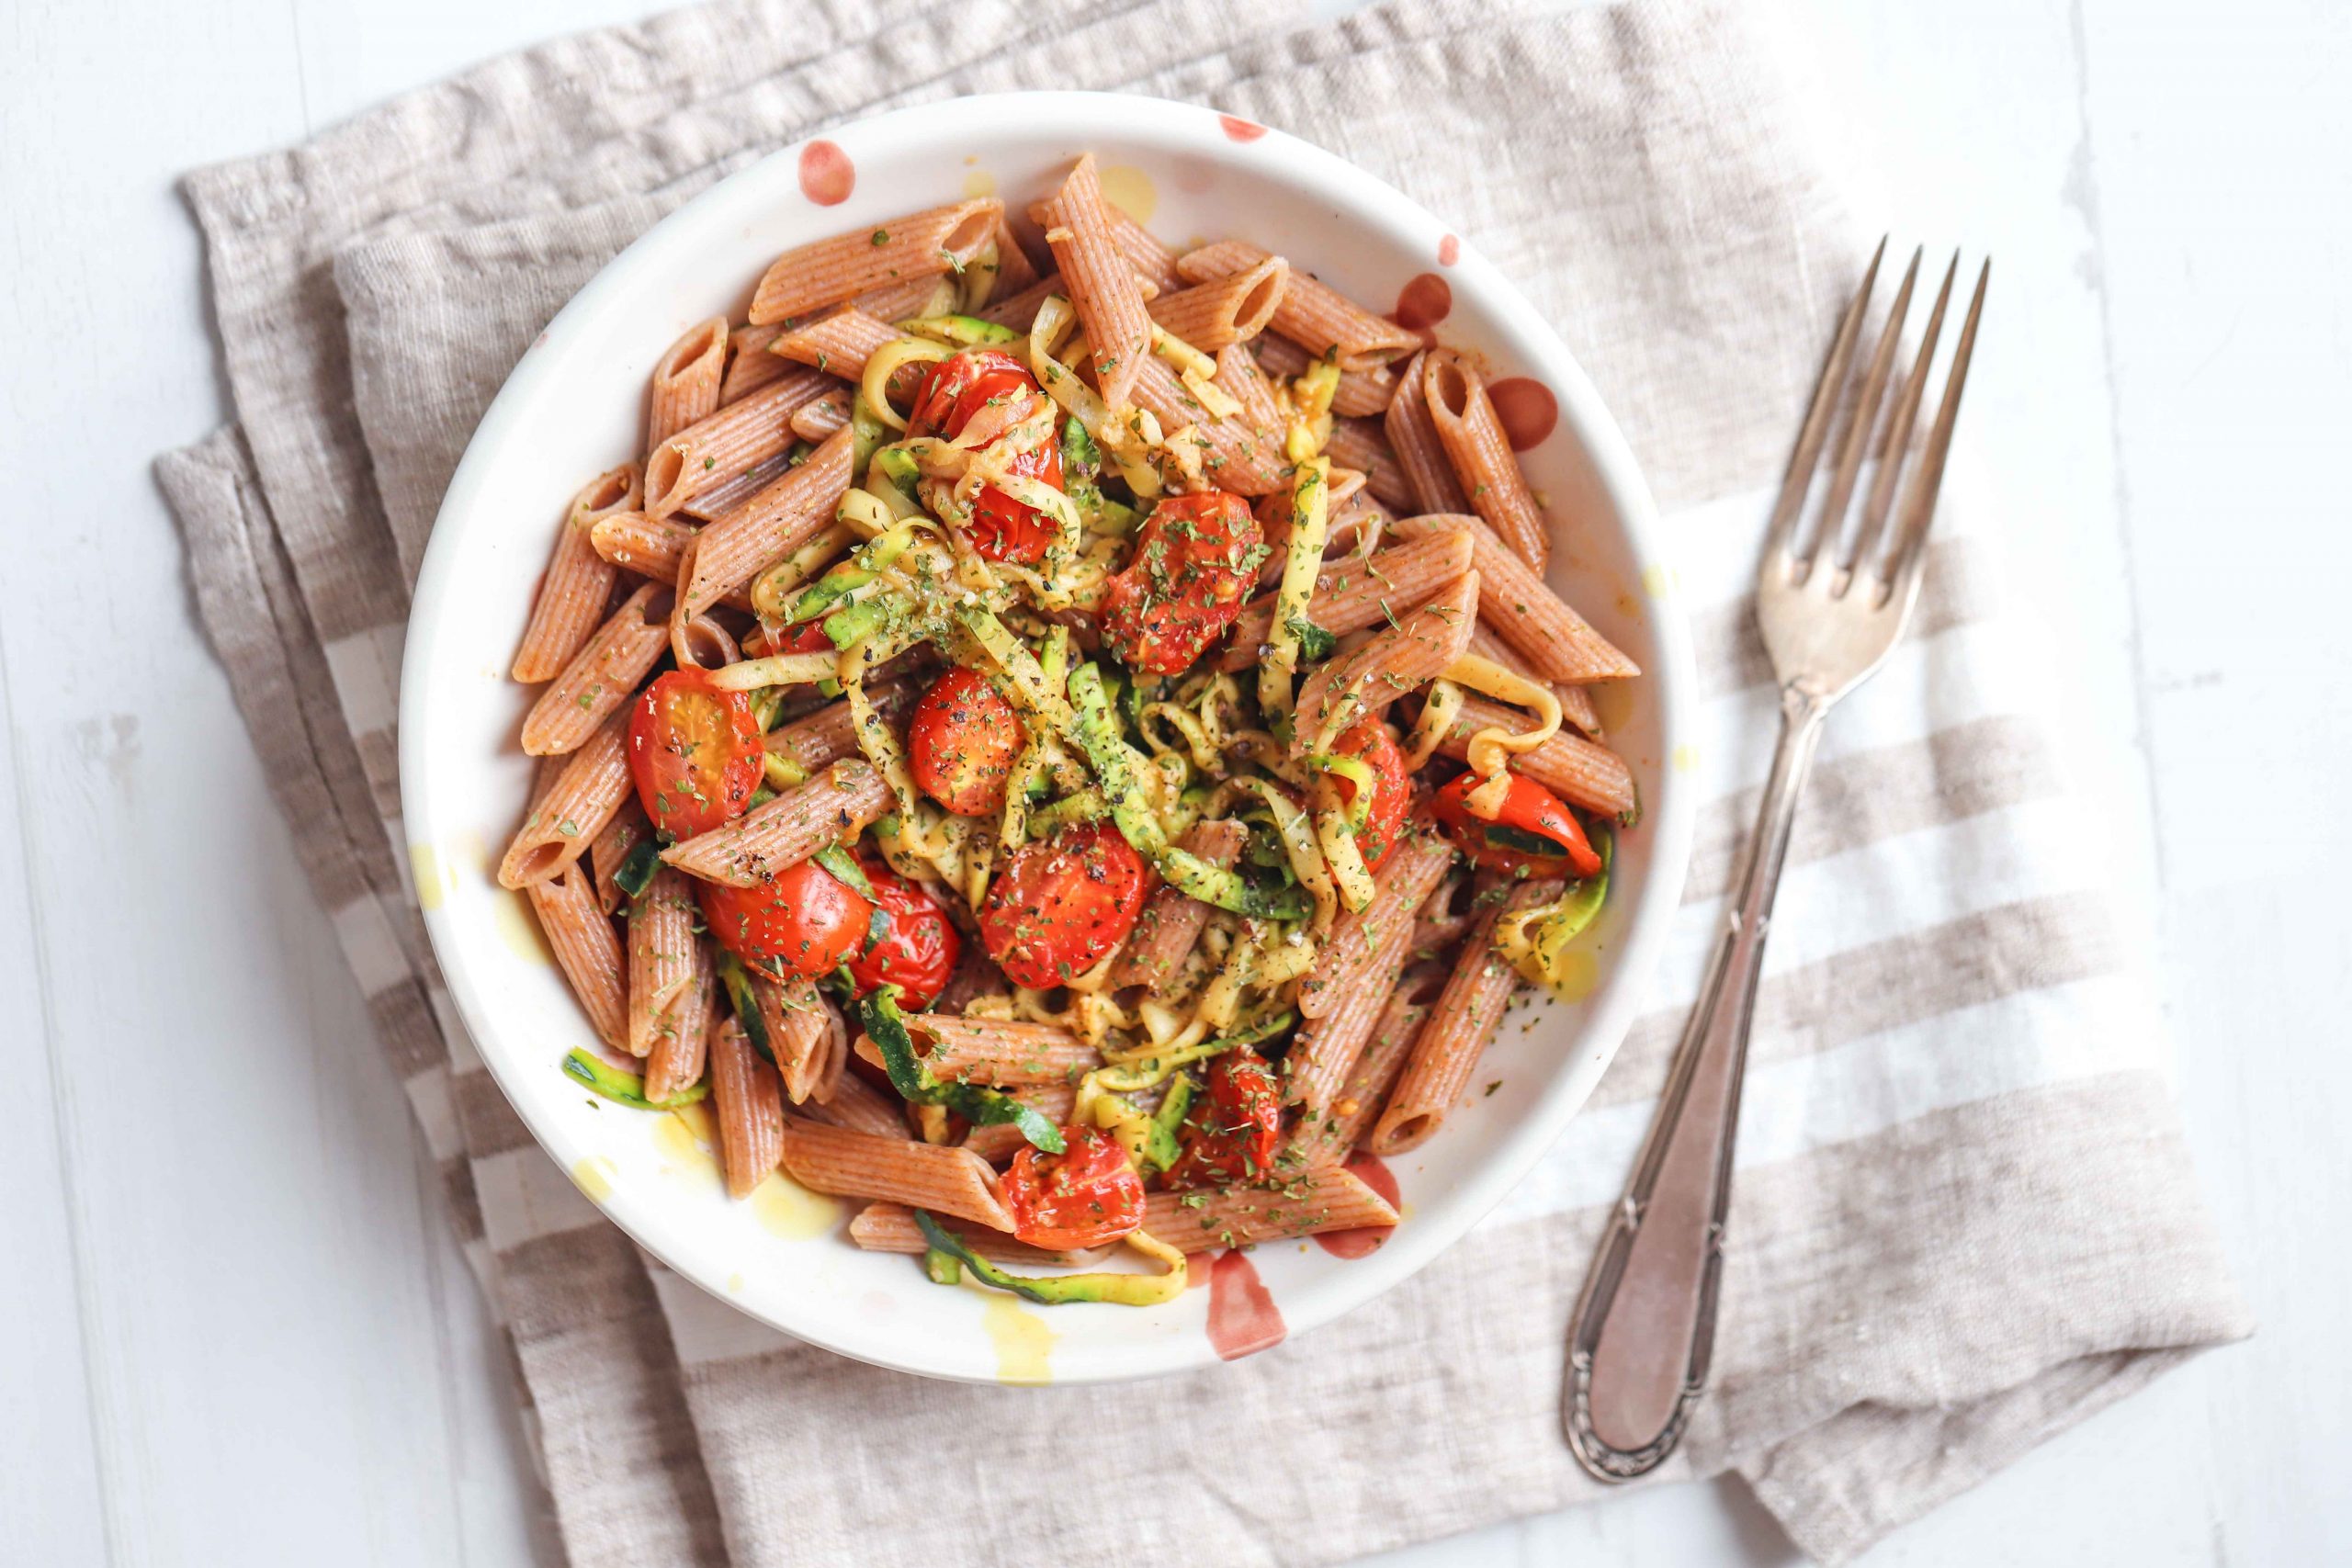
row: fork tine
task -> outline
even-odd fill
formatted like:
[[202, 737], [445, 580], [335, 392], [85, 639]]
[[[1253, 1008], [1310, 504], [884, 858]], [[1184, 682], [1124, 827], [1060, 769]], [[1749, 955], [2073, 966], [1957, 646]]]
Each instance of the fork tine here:
[[1830, 560], [1836, 561], [1847, 511], [1870, 438], [1876, 429], [1879, 408], [1896, 352], [1918, 273], [1923, 250], [1916, 248], [1886, 316], [1861, 389], [1849, 415], [1834, 475], [1821, 511], [1821, 548], [1828, 549]]
[[1952, 357], [1945, 391], [1918, 466], [1905, 491], [1900, 522], [1900, 549], [1891, 567], [1889, 580], [1898, 595], [1916, 592], [1925, 542], [1937, 501], [1989, 281], [1989, 256], [1984, 264]]
[[1848, 374], [1852, 350], [1887, 243], [1883, 237], [1840, 322], [1768, 525], [1765, 551], [1767, 563], [1787, 549]]
[[1913, 366], [1883, 435], [1878, 455], [1879, 464], [1865, 507], [1863, 525], [1854, 546], [1855, 570], [1863, 571], [1879, 544], [1891, 508], [1940, 333], [1956, 275], [1960, 254], [1955, 251], [1932, 306]]

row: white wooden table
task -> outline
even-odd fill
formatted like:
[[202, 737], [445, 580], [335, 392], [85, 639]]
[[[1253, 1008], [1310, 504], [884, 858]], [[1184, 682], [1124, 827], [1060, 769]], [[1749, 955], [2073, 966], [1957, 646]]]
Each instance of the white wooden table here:
[[[7, 0], [0, 10], [0, 460], [10, 494], [0, 579], [0, 1067], [12, 1101], [0, 1155], [0, 1561], [46, 1563], [523, 1563], [536, 1537], [477, 1300], [326, 925], [312, 906], [220, 675], [194, 625], [180, 550], [146, 463], [223, 418], [193, 231], [170, 182], [190, 165], [288, 143], [388, 95], [529, 40], [652, 8], [641, 0]], [[2342, 278], [2352, 234], [2352, 15], [2328, 0], [1791, 0], [1831, 133], [1881, 171], [1896, 235], [1989, 248], [1997, 258], [1988, 330], [1962, 432], [2011, 529], [2020, 586], [2042, 599], [2075, 751], [2159, 961], [2202, 1176], [2265, 1326], [2255, 1343], [2211, 1356], [2049, 1445], [1872, 1554], [1883, 1564], [2307, 1563], [2352, 1562], [2352, 1363], [2344, 1325], [2352, 1116], [2352, 837], [2339, 806], [2352, 765], [2352, 662], [2345, 607], [2352, 520], [2342, 492], [2352, 324]], [[1421, 1568], [1507, 1562], [1779, 1562], [1792, 1552], [1741, 1488], [1658, 1489], [1387, 1558]]]

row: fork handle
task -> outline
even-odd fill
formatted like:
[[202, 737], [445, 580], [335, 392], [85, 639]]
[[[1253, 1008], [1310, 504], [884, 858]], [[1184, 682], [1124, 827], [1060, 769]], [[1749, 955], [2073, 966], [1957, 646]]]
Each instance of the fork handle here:
[[1563, 1424], [1572, 1451], [1589, 1472], [1602, 1481], [1628, 1481], [1655, 1468], [1672, 1452], [1707, 1382], [1713, 1342], [1738, 1111], [1757, 986], [1773, 903], [1800, 795], [1831, 699], [1790, 684], [1781, 690], [1781, 729], [1747, 864], [1693, 1013], [1675, 1053], [1662, 1100], [1599, 1249], [1571, 1324]]

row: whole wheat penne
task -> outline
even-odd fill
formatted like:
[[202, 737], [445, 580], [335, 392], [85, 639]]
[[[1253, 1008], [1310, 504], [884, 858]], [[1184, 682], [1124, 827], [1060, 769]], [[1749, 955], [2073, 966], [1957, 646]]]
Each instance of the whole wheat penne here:
[[[681, 569], [684, 581], [672, 613], [673, 628], [748, 583], [757, 572], [832, 523], [836, 509], [851, 480], [854, 435], [846, 428], [827, 440], [813, 454], [735, 510], [706, 526]], [[684, 657], [673, 636], [673, 650]]]
[[[1103, 209], [1114, 244], [1134, 272], [1159, 292], [1170, 292], [1181, 287], [1183, 281], [1177, 269], [1177, 254], [1124, 210], [1106, 201]], [[1034, 208], [1031, 215], [1042, 220], [1042, 215]]]
[[1416, 1148], [1436, 1131], [1466, 1089], [1479, 1058], [1497, 1030], [1521, 977], [1507, 959], [1493, 949], [1492, 935], [1499, 917], [1555, 899], [1565, 890], [1565, 882], [1538, 878], [1513, 886], [1502, 899], [1490, 901], [1466, 937], [1464, 950], [1414, 1044], [1406, 1066], [1366, 1144], [1373, 1153], [1385, 1156]]
[[1006, 326], [1024, 334], [1029, 331], [1046, 299], [1059, 295], [1067, 297], [1067, 288], [1056, 271], [989, 305], [978, 312], [980, 319]]
[[995, 274], [986, 299], [974, 302], [978, 304], [1023, 291], [1036, 283], [1039, 276], [1035, 264], [1015, 234], [1007, 215], [1000, 211], [993, 239]]
[[[1606, 816], [1623, 817], [1634, 811], [1638, 799], [1632, 772], [1623, 760], [1601, 744], [1562, 730], [1529, 751], [1511, 757], [1510, 770], [1535, 781], [1572, 805]], [[1482, 728], [1494, 728], [1514, 734], [1533, 728], [1527, 714], [1466, 693], [1456, 722], [1439, 744], [1440, 753], [1466, 761], [1470, 738]]]
[[797, 409], [838, 386], [834, 377], [803, 366], [678, 432], [649, 450], [644, 477], [644, 509], [655, 517], [670, 517], [690, 501], [786, 452], [792, 442], [788, 421]]
[[656, 520], [640, 511], [625, 511], [598, 519], [589, 534], [592, 546], [606, 561], [652, 581], [673, 585], [679, 558], [698, 531], [693, 524], [675, 518]]
[[1267, 327], [1279, 307], [1289, 276], [1288, 263], [1280, 256], [1269, 256], [1249, 267], [1224, 277], [1163, 294], [1150, 301], [1148, 308], [1152, 320], [1175, 337], [1203, 352], [1212, 354], [1227, 346], [1254, 338]]
[[1463, 879], [1451, 874], [1435, 887], [1415, 916], [1410, 941], [1412, 956], [1417, 959], [1435, 957], [1459, 942], [1468, 930], [1476, 911], [1455, 908]]
[[618, 908], [626, 896], [614, 878], [633, 847], [651, 831], [640, 802], [632, 794], [592, 840], [589, 852], [594, 890], [600, 908], [608, 916]]
[[[806, 773], [813, 773], [840, 758], [860, 755], [854, 717], [847, 700], [837, 701], [778, 728], [764, 738], [768, 753], [793, 761]], [[870, 687], [867, 694], [879, 719], [894, 727], [911, 708], [919, 694], [911, 682], [896, 682]]]
[[796, 436], [806, 441], [820, 443], [849, 423], [852, 413], [852, 399], [847, 391], [833, 391], [824, 395], [796, 412], [791, 420], [791, 427]]
[[1308, 1235], [1323, 1232], [1396, 1224], [1396, 1210], [1352, 1173], [1338, 1167], [1321, 1167], [1285, 1176], [1277, 1184], [1191, 1192], [1163, 1191], [1148, 1194], [1143, 1229], [1154, 1237], [1186, 1253], [1246, 1247], [1258, 1242]]
[[1156, 355], [1146, 354], [1132, 364], [1132, 401], [1153, 414], [1169, 438], [1193, 440], [1199, 450], [1203, 476], [1212, 486], [1250, 497], [1270, 494], [1285, 486], [1288, 463], [1279, 442], [1258, 431], [1238, 417], [1218, 418], [1206, 410], [1183, 384], [1174, 369]]
[[944, 274], [933, 276], [912, 276], [860, 294], [849, 302], [866, 314], [879, 321], [891, 321], [951, 312], [957, 308], [959, 291], [953, 275]]
[[1307, 1020], [1299, 1030], [1283, 1064], [1284, 1100], [1300, 1106], [1310, 1119], [1329, 1113], [1370, 1038], [1410, 955], [1416, 923], [1410, 919], [1396, 924], [1366, 965], [1333, 995], [1335, 1004], [1317, 1018]]
[[628, 993], [627, 1048], [640, 1059], [648, 1055], [666, 1018], [696, 978], [699, 943], [695, 932], [697, 908], [689, 879], [669, 868], [658, 866], [643, 895], [630, 903], [628, 920]]
[[847, 1057], [847, 1032], [838, 1011], [809, 979], [791, 975], [775, 980], [754, 973], [749, 983], [760, 1023], [787, 1097], [795, 1104], [829, 1098], [842, 1078]]
[[1356, 985], [1397, 931], [1411, 930], [1417, 912], [1453, 860], [1452, 848], [1426, 820], [1414, 820], [1374, 877], [1375, 895], [1365, 909], [1340, 912], [1316, 963], [1299, 985], [1296, 1007], [1304, 1019], [1318, 1019], [1333, 1010], [1344, 991]]
[[560, 672], [594, 632], [611, 593], [616, 573], [593, 544], [593, 530], [609, 516], [632, 513], [640, 496], [640, 471], [632, 462], [600, 475], [571, 498], [511, 671], [515, 680], [533, 683], [549, 679]]
[[530, 885], [525, 889], [552, 953], [599, 1038], [616, 1049], [627, 1049], [626, 958], [608, 915], [597, 897], [593, 880], [576, 862], [553, 876]]
[[1126, 406], [1150, 344], [1151, 321], [1134, 269], [1117, 245], [1091, 153], [1083, 154], [1043, 210], [1046, 237], [1088, 341], [1091, 362], [1104, 401], [1114, 409]]
[[1374, 1125], [1404, 1066], [1431, 1007], [1430, 1003], [1417, 999], [1409, 977], [1396, 993], [1385, 998], [1370, 1036], [1338, 1093], [1321, 1113], [1302, 1114], [1278, 1159], [1281, 1167], [1329, 1165], [1340, 1162]]
[[1358, 648], [1319, 665], [1300, 687], [1292, 750], [1299, 756], [1318, 749], [1365, 716], [1376, 716], [1396, 699], [1436, 676], [1463, 654], [1475, 622], [1481, 587], [1478, 572], [1467, 571]]
[[648, 581], [619, 605], [538, 698], [524, 721], [520, 739], [524, 751], [534, 756], [567, 753], [584, 743], [614, 711], [627, 702], [660, 658], [667, 643], [668, 615], [675, 594], [668, 586]]
[[[1385, 364], [1356, 368], [1343, 367], [1331, 402], [1331, 412], [1340, 416], [1378, 418], [1385, 413], [1399, 386], [1395, 369]], [[1293, 340], [1281, 334], [1277, 327], [1262, 333], [1250, 344], [1259, 365], [1267, 375], [1294, 378], [1305, 372], [1317, 357]]]
[[1521, 650], [1503, 640], [1487, 619], [1482, 617], [1471, 638], [1469, 652], [1553, 691], [1561, 705], [1563, 722], [1575, 727], [1589, 738], [1600, 739], [1600, 724], [1597, 709], [1589, 691], [1585, 686], [1555, 681], [1544, 674]]
[[[1392, 621], [1456, 581], [1468, 570], [1472, 553], [1467, 543], [1436, 536], [1364, 556], [1350, 553], [1325, 560], [1306, 609], [1306, 620], [1335, 637]], [[1231, 641], [1219, 659], [1220, 667], [1231, 671], [1254, 666], [1271, 629], [1276, 596], [1262, 595], [1250, 603], [1236, 620]]]
[[710, 1093], [728, 1190], [736, 1200], [745, 1198], [781, 1163], [784, 1112], [775, 1070], [756, 1055], [739, 1021], [724, 1016], [711, 1032], [708, 1048]]
[[1397, 519], [1392, 527], [1402, 537], [1418, 538], [1450, 530], [1468, 534], [1473, 545], [1473, 559], [1483, 583], [1479, 619], [1519, 651], [1537, 674], [1545, 679], [1577, 684], [1636, 677], [1641, 669], [1549, 589], [1548, 585], [1478, 519], [1464, 513]]
[[502, 886], [517, 890], [559, 874], [579, 859], [633, 791], [626, 752], [627, 716], [616, 714], [570, 756], [547, 792], [533, 808], [502, 859], [497, 874]]
[[990, 198], [967, 201], [894, 218], [867, 230], [813, 242], [789, 250], [772, 263], [757, 287], [748, 318], [752, 324], [773, 324], [878, 289], [893, 288], [913, 279], [957, 272], [993, 239], [1001, 218], [1001, 204]]
[[652, 372], [646, 450], [650, 451], [673, 435], [708, 416], [719, 407], [729, 342], [729, 324], [724, 317], [716, 317], [690, 328], [664, 352]]
[[932, 1145], [826, 1125], [802, 1117], [786, 1117], [783, 1159], [786, 1171], [805, 1187], [838, 1195], [890, 1201], [972, 1221], [1006, 1233], [1012, 1228], [995, 1170], [980, 1156], [962, 1147]]
[[714, 669], [737, 661], [741, 656], [739, 646], [726, 626], [706, 612], [685, 622], [683, 629], [684, 649], [680, 662], [702, 668]]
[[[1271, 323], [1273, 329], [1300, 345], [1313, 358], [1336, 352], [1341, 369], [1368, 368], [1420, 347], [1419, 335], [1375, 314], [1308, 275], [1295, 270]], [[1261, 247], [1241, 240], [1227, 240], [1195, 249], [1177, 258], [1177, 274], [1189, 282], [1201, 283], [1243, 272], [1263, 261], [1269, 254]]]
[[1456, 355], [1446, 350], [1430, 350], [1422, 356], [1422, 391], [1426, 407], [1471, 508], [1491, 526], [1499, 539], [1540, 577], [1549, 565], [1550, 541], [1547, 521], [1530, 490], [1480, 376]]
[[675, 1097], [700, 1080], [706, 1067], [709, 1032], [717, 1012], [715, 975], [706, 946], [695, 942], [694, 980], [656, 1022], [643, 1076], [644, 1097], [657, 1103]]
[[862, 759], [842, 758], [801, 784], [756, 807], [740, 818], [674, 845], [662, 852], [663, 861], [700, 879], [747, 888], [803, 860], [828, 843], [850, 841], [890, 807], [891, 792], [880, 774]]
[[866, 314], [853, 305], [841, 305], [801, 319], [781, 332], [770, 345], [770, 352], [852, 382], [858, 381], [872, 353], [902, 336], [894, 325]]
[[[1001, 1088], [1039, 1084], [1069, 1084], [1102, 1062], [1098, 1051], [1075, 1033], [1057, 1025], [1011, 1021], [946, 1017], [928, 1012], [907, 1015], [905, 1021], [916, 1053], [940, 1079]], [[871, 1038], [861, 1033], [854, 1045], [858, 1055], [876, 1066], [884, 1066], [884, 1057]]]
[[[1138, 985], [1156, 990], [1182, 969], [1212, 909], [1210, 906], [1164, 883], [1147, 903], [1114, 967], [1110, 983], [1114, 989]], [[1179, 846], [1219, 868], [1230, 868], [1238, 859], [1248, 837], [1245, 826], [1238, 821], [1219, 819], [1194, 823], [1178, 840]]]
[[[930, 1247], [910, 1209], [900, 1202], [878, 1201], [867, 1204], [849, 1224], [851, 1239], [862, 1249], [920, 1256]], [[1033, 1247], [1005, 1233], [954, 1218], [943, 1218], [940, 1223], [978, 1256], [995, 1262], [1034, 1266], [1067, 1265], [1076, 1261], [1078, 1255]]]
[[841, 1075], [829, 1099], [810, 1099], [797, 1107], [797, 1113], [828, 1124], [883, 1136], [907, 1138], [912, 1135], [907, 1122], [905, 1103], [894, 1095], [876, 1088], [853, 1072]]
[[793, 366], [764, 351], [782, 329], [776, 324], [738, 327], [730, 333], [728, 364], [721, 383], [720, 406], [731, 404], [789, 373]]
[[[1408, 481], [1377, 420], [1336, 419], [1324, 451], [1335, 463], [1363, 472], [1364, 485], [1379, 501], [1392, 507], [1411, 508], [1415, 501]], [[1335, 491], [1333, 505], [1339, 503]]]
[[1241, 422], [1270, 446], [1281, 446], [1284, 422], [1269, 381], [1248, 346], [1236, 344], [1217, 352], [1215, 384], [1242, 405]]
[[[1018, 1128], [1006, 1122], [971, 1126], [961, 1145], [999, 1167], [1010, 1161], [1028, 1143]], [[1076, 1089], [1067, 1084], [1029, 1085], [1013, 1092], [1011, 1097], [1039, 1111], [1058, 1126], [1069, 1123], [1076, 1099]]]
[[[727, 481], [698, 492], [682, 503], [673, 518], [692, 518], [707, 524], [734, 509], [782, 476], [794, 464], [792, 447], [778, 450]], [[795, 411], [791, 420], [797, 421], [802, 411]], [[830, 391], [822, 396], [829, 399], [839, 394]], [[797, 446], [797, 431], [793, 432]]]
[[1410, 494], [1396, 504], [1422, 513], [1467, 513], [1470, 502], [1429, 411], [1422, 372], [1425, 355], [1418, 355], [1402, 367], [1393, 399], [1383, 418], [1385, 436]]

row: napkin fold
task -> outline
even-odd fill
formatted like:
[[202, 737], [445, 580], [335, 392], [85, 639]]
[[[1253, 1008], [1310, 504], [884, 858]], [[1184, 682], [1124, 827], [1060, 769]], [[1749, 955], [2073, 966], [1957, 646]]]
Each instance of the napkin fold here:
[[[1558, 1438], [1558, 1391], [1566, 1314], [1661, 1084], [1769, 759], [1775, 705], [1747, 597], [1767, 496], [1860, 256], [1857, 230], [1801, 139], [1760, 15], [1724, 0], [1662, 0], [1558, 15], [1533, 2], [1396, 4], [1312, 28], [1300, 4], [731, 0], [517, 53], [390, 103], [301, 147], [192, 175], [237, 425], [157, 465], [185, 533], [201, 615], [443, 1178], [453, 1219], [506, 1330], [566, 1552], [574, 1563], [1032, 1563], [1037, 1555], [1277, 1564], [1332, 1562], [1596, 1495]], [[1245, 1361], [1137, 1388], [1019, 1390], [932, 1383], [851, 1363], [768, 1331], [645, 1259], [540, 1154], [475, 1056], [430, 961], [401, 828], [392, 726], [408, 589], [465, 439], [514, 362], [570, 294], [647, 226], [733, 168], [811, 132], [878, 109], [973, 92], [1080, 85], [1202, 101], [1333, 148], [1444, 214], [1555, 321], [1622, 422], [1659, 497], [1707, 696], [1690, 756], [1708, 796], [1690, 890], [1650, 1004], [1589, 1109], [1497, 1214], [1410, 1282], [1310, 1337]], [[1714, 1385], [1666, 1476], [1739, 1472], [1808, 1554], [1836, 1562], [2187, 1357], [2250, 1330], [2193, 1184], [2145, 984], [2116, 935], [1999, 610], [1994, 541], [1973, 529], [1963, 492], [1947, 501], [1913, 637], [1832, 727], [1792, 850], [1759, 1003]]]

